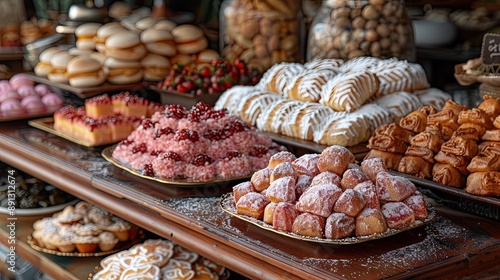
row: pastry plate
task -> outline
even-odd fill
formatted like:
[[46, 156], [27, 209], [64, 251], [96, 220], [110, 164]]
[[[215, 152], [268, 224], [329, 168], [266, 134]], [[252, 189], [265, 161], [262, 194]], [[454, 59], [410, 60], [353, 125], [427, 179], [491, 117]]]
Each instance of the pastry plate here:
[[270, 225], [260, 220], [244, 215], [239, 214], [237, 213], [232, 192], [221, 195], [220, 204], [221, 209], [233, 216], [262, 228], [276, 233], [280, 235], [289, 237], [295, 239], [321, 244], [342, 245], [356, 244], [368, 241], [384, 238], [404, 232], [421, 226], [434, 221], [437, 217], [437, 213], [434, 208], [430, 203], [427, 203], [427, 210], [428, 214], [425, 221], [416, 220], [415, 222], [408, 226], [398, 229], [389, 229], [384, 233], [368, 236], [354, 237], [348, 237], [340, 239], [334, 239], [310, 237], [296, 234], [291, 232], [287, 232], [275, 229]]
[[169, 185], [173, 185], [177, 187], [204, 187], [208, 185], [217, 184], [228, 184], [240, 181], [251, 177], [251, 175], [238, 177], [227, 179], [217, 179], [206, 181], [193, 181], [189, 179], [181, 179], [171, 180], [155, 177], [144, 175], [133, 169], [128, 167], [112, 157], [113, 152], [117, 145], [113, 145], [103, 149], [101, 153], [104, 159], [113, 164], [119, 168], [124, 170], [136, 176], [147, 179], [156, 181], [165, 184]]
[[500, 207], [500, 198], [489, 196], [481, 196], [468, 193], [464, 189], [451, 187], [443, 185], [437, 183], [427, 179], [423, 179], [415, 176], [395, 171], [391, 171], [392, 174], [408, 178], [411, 181], [416, 185], [444, 192], [452, 195], [457, 197], [464, 198], [471, 201], [485, 203], [493, 206]]
[[52, 250], [45, 248], [39, 246], [37, 241], [30, 234], [27, 238], [27, 242], [30, 246], [32, 248], [37, 251], [45, 253], [59, 256], [72, 257], [93, 257], [106, 256], [120, 251], [125, 250], [138, 243], [142, 242], [145, 238], [143, 232], [140, 232], [134, 240], [130, 240], [123, 242], [118, 243], [113, 250], [105, 251], [98, 251], [91, 253], [80, 253], [76, 251], [72, 252], [65, 253], [57, 250]]
[[70, 141], [74, 143], [88, 147], [94, 147], [112, 144], [117, 142], [116, 141], [96, 143], [92, 143], [68, 134], [58, 131], [54, 127], [54, 117], [48, 117], [46, 118], [31, 120], [27, 123], [31, 126], [50, 133]]
[[[26, 209], [16, 208], [15, 211], [15, 215], [18, 216], [35, 216], [49, 214], [57, 212], [63, 209], [67, 206], [76, 204], [79, 200], [80, 199], [76, 199], [65, 203], [47, 207], [39, 208], [32, 208]], [[0, 214], [9, 214], [10, 210], [8, 208], [4, 207], [0, 207]]]

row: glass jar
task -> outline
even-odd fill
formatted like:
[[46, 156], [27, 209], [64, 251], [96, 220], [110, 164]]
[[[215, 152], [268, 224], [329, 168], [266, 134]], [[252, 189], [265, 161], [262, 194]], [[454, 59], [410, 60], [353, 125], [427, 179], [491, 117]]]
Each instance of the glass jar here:
[[301, 14], [301, 0], [225, 0], [221, 6], [220, 21], [220, 53], [230, 61], [239, 58], [245, 61], [250, 67], [254, 67], [262, 71], [266, 70], [274, 64], [282, 62], [302, 62], [304, 50], [303, 45], [303, 22]]
[[324, 0], [320, 10], [313, 20], [309, 33], [307, 52], [307, 60], [326, 58], [338, 58], [346, 60], [362, 56], [370, 56], [384, 58], [395, 57], [412, 61], [415, 59], [415, 52], [412, 23], [409, 17], [403, 0]]

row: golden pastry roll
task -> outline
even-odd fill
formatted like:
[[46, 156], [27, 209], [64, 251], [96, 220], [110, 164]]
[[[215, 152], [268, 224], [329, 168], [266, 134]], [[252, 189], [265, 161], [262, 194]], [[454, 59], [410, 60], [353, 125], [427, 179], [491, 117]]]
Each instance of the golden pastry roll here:
[[460, 124], [471, 123], [479, 125], [484, 127], [487, 129], [491, 129], [493, 125], [491, 120], [484, 110], [476, 108], [472, 108], [472, 109], [461, 111], [458, 117], [458, 123]]
[[405, 129], [400, 126], [399, 124], [395, 123], [388, 123], [378, 127], [375, 131], [376, 136], [377, 135], [389, 135], [396, 138], [401, 140], [407, 143], [410, 143], [410, 138], [415, 135], [415, 133], [411, 131]]
[[424, 131], [427, 124], [427, 116], [424, 112], [417, 110], [412, 112], [406, 116], [400, 119], [399, 125], [403, 128], [410, 131], [417, 133]]
[[473, 173], [474, 172], [498, 171], [500, 171], [500, 150], [497, 150], [497, 153], [492, 153], [488, 155], [479, 155], [475, 157], [472, 159], [467, 167], [468, 170]]
[[435, 163], [432, 170], [433, 181], [439, 184], [452, 187], [460, 188], [464, 186], [466, 181], [465, 176], [461, 174], [458, 170], [451, 165], [446, 163]]
[[442, 111], [445, 110], [450, 110], [452, 111], [454, 115], [458, 116], [460, 112], [467, 109], [467, 107], [466, 105], [462, 105], [458, 103], [451, 99], [449, 99], [445, 104], [442, 109]]
[[403, 156], [403, 154], [399, 154], [390, 152], [383, 151], [375, 149], [371, 149], [368, 153], [363, 160], [364, 161], [373, 158], [380, 158], [385, 165], [388, 170], [397, 170], [401, 159]]
[[442, 151], [448, 154], [452, 154], [461, 156], [466, 157], [470, 159], [478, 154], [478, 147], [477, 143], [473, 140], [467, 139], [461, 136], [453, 137], [441, 146], [441, 151]]
[[482, 139], [484, 141], [493, 141], [500, 142], [500, 129], [494, 129], [492, 130], [485, 130], [487, 131], [483, 134]]
[[[500, 99], [492, 96], [487, 95], [483, 95], [483, 102], [480, 103], [477, 108], [482, 110], [486, 112], [486, 113], [490, 118], [492, 121], [500, 115]], [[496, 127], [499, 128], [500, 128], [500, 127]]]
[[463, 123], [465, 124], [461, 124], [459, 128], [454, 132], [452, 136], [461, 136], [467, 139], [478, 141], [480, 140], [486, 131], [486, 128], [480, 125], [472, 123]]
[[452, 165], [457, 170], [464, 175], [468, 175], [470, 173], [467, 168], [468, 164], [470, 163], [470, 159], [466, 157], [453, 154], [449, 154], [442, 151], [441, 151], [436, 154], [434, 158], [437, 163], [444, 163]]
[[434, 124], [438, 123], [442, 125], [444, 127], [448, 127], [454, 130], [458, 129], [459, 126], [458, 121], [458, 115], [457, 115], [450, 109], [444, 109], [439, 112], [432, 114], [428, 116], [427, 124]]
[[432, 178], [432, 172], [433, 164], [427, 161], [420, 157], [414, 156], [404, 156], [399, 163], [398, 167], [398, 171], [404, 173], [416, 176], [416, 177], [428, 179]]
[[472, 194], [476, 195], [487, 196], [500, 196], [500, 172], [496, 171], [491, 171], [487, 172], [478, 172], [470, 174], [467, 179], [465, 191]]
[[408, 147], [408, 144], [401, 140], [389, 135], [383, 135], [379, 134], [371, 137], [370, 138], [367, 147], [370, 149], [376, 149], [394, 153], [403, 154], [405, 153]]
[[414, 147], [427, 148], [431, 150], [432, 152], [436, 153], [440, 151], [441, 150], [441, 146], [444, 144], [444, 140], [442, 139], [440, 134], [436, 134], [429, 131], [425, 131], [418, 134], [411, 138], [410, 145]]
[[434, 157], [434, 152], [430, 149], [426, 147], [422, 147], [410, 146], [406, 151], [405, 156], [411, 156], [418, 157], [423, 159], [431, 164], [435, 162]]

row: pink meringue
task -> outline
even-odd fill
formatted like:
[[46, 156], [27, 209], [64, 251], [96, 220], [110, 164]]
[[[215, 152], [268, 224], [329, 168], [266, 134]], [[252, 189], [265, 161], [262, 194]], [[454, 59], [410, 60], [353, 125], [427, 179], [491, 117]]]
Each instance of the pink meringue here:
[[1, 80], [0, 83], [0, 95], [2, 95], [2, 93], [6, 93], [14, 90], [10, 84], [8, 80]]
[[16, 90], [21, 86], [24, 85], [29, 85], [34, 86], [34, 82], [28, 75], [21, 73], [19, 73], [14, 75], [10, 78], [9, 82], [13, 89]]
[[6, 100], [0, 104], [0, 115], [5, 117], [8, 116], [12, 117], [17, 116], [19, 116], [25, 114], [25, 110], [21, 105], [20, 101], [17, 99], [10, 99]]
[[32, 95], [38, 95], [38, 93], [37, 93], [32, 85], [22, 85], [17, 89], [17, 93], [22, 97], [24, 97]]
[[64, 99], [57, 94], [52, 92], [50, 92], [41, 97], [42, 102], [50, 109], [50, 110], [59, 108], [60, 107], [64, 104]]
[[24, 97], [21, 101], [21, 106], [25, 109], [27, 113], [31, 114], [42, 113], [47, 111], [47, 107], [43, 103], [38, 95], [31, 95]]
[[52, 91], [48, 86], [43, 84], [39, 84], [34, 87], [35, 92], [37, 92], [40, 96], [44, 96], [45, 94], [53, 92]]
[[0, 95], [0, 102], [4, 102], [6, 100], [11, 99], [15, 99], [19, 100], [23, 98], [18, 94], [18, 93], [14, 91], [10, 91], [2, 95]]

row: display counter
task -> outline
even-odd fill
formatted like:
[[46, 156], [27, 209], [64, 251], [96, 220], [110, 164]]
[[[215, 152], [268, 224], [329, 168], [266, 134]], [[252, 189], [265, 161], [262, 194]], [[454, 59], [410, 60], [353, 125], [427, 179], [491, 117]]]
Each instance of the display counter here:
[[[231, 191], [232, 183], [193, 187], [169, 185], [137, 177], [113, 165], [102, 158], [100, 153], [103, 147], [87, 148], [29, 126], [26, 121], [4, 122], [0, 127], [0, 161], [5, 162], [80, 198], [100, 206], [132, 223], [172, 241], [251, 279], [376, 279], [441, 278], [459, 278], [489, 271], [493, 273], [500, 269], [500, 222], [467, 214], [433, 202], [439, 217], [427, 225], [384, 238], [350, 245], [326, 245], [288, 238], [238, 219], [221, 210], [219, 203], [220, 195]], [[73, 258], [58, 260], [52, 258], [23, 245], [17, 253], [51, 276], [62, 280], [65, 275], [53, 266], [61, 266], [63, 271], [74, 273], [72, 278], [81, 279], [80, 268], [73, 270], [72, 264], [81, 260]], [[27, 235], [26, 229], [21, 229], [16, 237], [22, 245]], [[2, 232], [6, 228], [2, 222]], [[2, 244], [6, 241], [2, 235]], [[93, 260], [85, 260], [91, 264]]]

